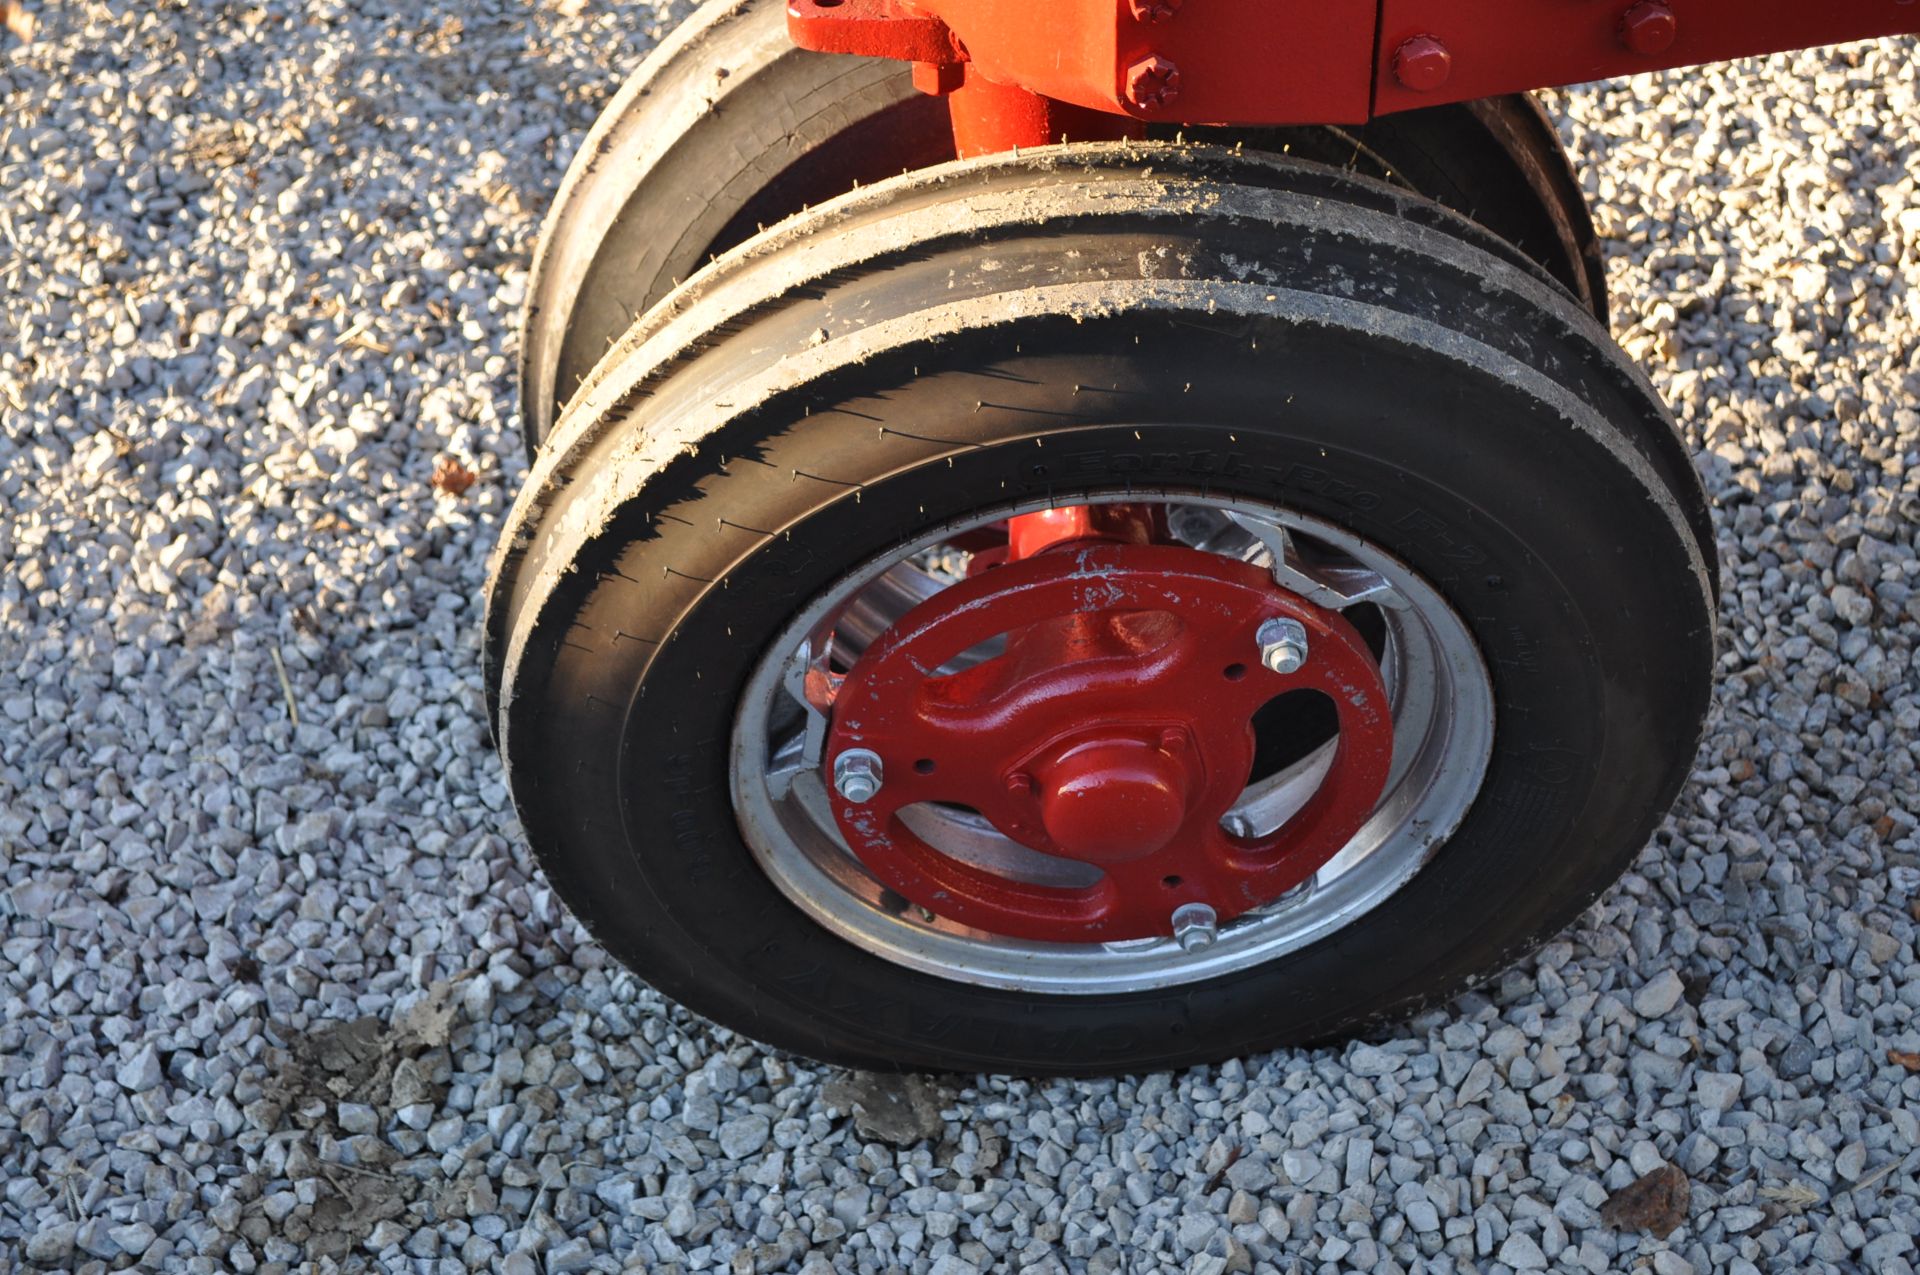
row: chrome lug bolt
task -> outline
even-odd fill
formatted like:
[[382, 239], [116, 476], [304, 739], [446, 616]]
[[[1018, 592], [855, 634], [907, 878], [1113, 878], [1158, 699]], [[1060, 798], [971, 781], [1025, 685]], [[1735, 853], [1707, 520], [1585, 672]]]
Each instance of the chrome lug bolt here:
[[1276, 674], [1292, 674], [1305, 664], [1309, 651], [1307, 630], [1298, 621], [1277, 617], [1262, 624], [1256, 634], [1263, 666]]
[[841, 753], [835, 760], [833, 770], [834, 787], [840, 796], [853, 803], [862, 804], [871, 800], [881, 789], [883, 781], [883, 768], [881, 758], [871, 750], [856, 748]]
[[1217, 915], [1211, 906], [1200, 903], [1189, 903], [1178, 906], [1172, 913], [1171, 922], [1174, 939], [1186, 953], [1197, 953], [1213, 945], [1217, 938]]

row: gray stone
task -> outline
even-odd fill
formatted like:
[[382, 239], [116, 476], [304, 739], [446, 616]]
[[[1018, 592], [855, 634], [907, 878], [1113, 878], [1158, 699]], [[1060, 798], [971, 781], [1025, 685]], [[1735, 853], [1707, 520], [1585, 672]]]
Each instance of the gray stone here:
[[1858, 1180], [1865, 1171], [1867, 1160], [1867, 1149], [1863, 1143], [1856, 1140], [1843, 1147], [1836, 1156], [1834, 1162], [1834, 1169], [1843, 1181], [1851, 1182]]
[[138, 1257], [146, 1253], [156, 1238], [156, 1230], [146, 1223], [137, 1221], [109, 1227], [108, 1234], [121, 1253], [129, 1256]]
[[1817, 1051], [1811, 1040], [1802, 1034], [1790, 1039], [1781, 1052], [1777, 1065], [1778, 1072], [1784, 1078], [1798, 1080], [1808, 1075], [1816, 1058]]
[[1390, 1074], [1402, 1065], [1402, 1059], [1394, 1053], [1369, 1045], [1358, 1045], [1350, 1052], [1347, 1059], [1348, 1066], [1358, 1075], [1376, 1077]]
[[343, 1131], [350, 1134], [370, 1134], [378, 1132], [378, 1115], [373, 1107], [358, 1103], [344, 1102], [339, 1104], [337, 1111], [338, 1123]]
[[1501, 1245], [1497, 1254], [1498, 1260], [1518, 1271], [1544, 1270], [1549, 1266], [1548, 1260], [1537, 1241], [1523, 1232], [1512, 1232]]
[[1671, 969], [1665, 969], [1650, 979], [1635, 992], [1633, 999], [1633, 1010], [1644, 1018], [1660, 1018], [1671, 1012], [1681, 1001], [1684, 988], [1683, 983], [1678, 973]]
[[28, 1260], [41, 1265], [52, 1265], [69, 1260], [75, 1248], [78, 1224], [68, 1219], [45, 1225], [33, 1231], [26, 1243], [25, 1252]]
[[772, 1127], [766, 1117], [754, 1113], [728, 1121], [721, 1126], [717, 1134], [722, 1151], [728, 1158], [738, 1160], [758, 1153], [767, 1143]]
[[593, 1248], [585, 1239], [570, 1239], [548, 1250], [546, 1257], [547, 1275], [571, 1275], [589, 1268], [594, 1258]]
[[150, 1041], [140, 1047], [119, 1066], [115, 1073], [115, 1079], [122, 1088], [132, 1092], [144, 1092], [160, 1085], [164, 1079], [159, 1059], [157, 1047]]
[[1740, 1095], [1742, 1087], [1742, 1078], [1737, 1075], [1707, 1072], [1700, 1072], [1695, 1077], [1696, 1097], [1702, 1107], [1712, 1111], [1725, 1112], [1731, 1108]]

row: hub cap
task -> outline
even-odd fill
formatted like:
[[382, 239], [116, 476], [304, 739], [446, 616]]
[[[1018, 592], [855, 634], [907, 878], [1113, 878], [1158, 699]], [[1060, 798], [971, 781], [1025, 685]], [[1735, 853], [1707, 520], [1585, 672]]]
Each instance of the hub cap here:
[[[829, 757], [865, 749], [881, 757], [890, 779], [875, 799], [859, 803], [836, 797], [834, 815], [854, 854], [890, 888], [925, 910], [995, 934], [1063, 942], [1171, 937], [1176, 908], [1203, 902], [1224, 922], [1275, 899], [1313, 874], [1342, 848], [1370, 814], [1385, 784], [1394, 743], [1387, 695], [1375, 657], [1350, 622], [1279, 587], [1270, 571], [1187, 547], [1075, 541], [956, 584], [911, 610], [863, 655], [834, 698]], [[1220, 823], [1245, 790], [1257, 756], [1253, 715], [1280, 693], [1305, 690], [1325, 695], [1338, 717], [1332, 760], [1311, 799], [1284, 827], [1237, 837]], [[1086, 885], [1062, 886], [1013, 880], [938, 851], [899, 817], [904, 807], [935, 802], [975, 811], [1008, 839], [1037, 852], [1088, 865], [1099, 875]], [[1258, 632], [1275, 620], [1291, 620], [1306, 631], [1314, 657], [1284, 675], [1260, 663]], [[948, 673], [956, 658], [997, 639], [1001, 653]]]
[[[807, 605], [769, 646], [741, 693], [732, 747], [731, 788], [742, 835], [756, 862], [788, 899], [820, 925], [871, 955], [942, 978], [1036, 994], [1112, 994], [1205, 980], [1264, 962], [1337, 931], [1394, 895], [1447, 839], [1480, 790], [1495, 726], [1490, 682], [1468, 628], [1433, 587], [1387, 551], [1333, 525], [1274, 506], [1166, 489], [1087, 496], [1083, 538], [1069, 525], [1016, 548], [1009, 537], [1046, 503], [1007, 507], [939, 528], [853, 570]], [[1329, 786], [1362, 791], [1369, 764], [1338, 754], [1367, 734], [1326, 694], [1273, 669], [1331, 678], [1360, 635], [1366, 659], [1342, 671], [1391, 722], [1385, 777], [1356, 828], [1320, 862], [1335, 835]], [[1170, 889], [1146, 865], [1211, 847], [1226, 866], [1198, 889], [1138, 910], [1138, 937], [1116, 937], [1127, 890], [1106, 932], [1062, 937], [1063, 900], [1098, 900], [1114, 878]], [[1223, 696], [1260, 677], [1272, 698], [1251, 714], [1196, 712], [1194, 703], [1110, 677], [1103, 711], [1069, 711], [1060, 667], [1095, 685], [1123, 649], [1141, 671], [1211, 671]], [[1201, 638], [1212, 621], [1151, 591], [1155, 575], [1249, 605], [1227, 636]], [[1084, 551], [1105, 554], [1126, 592], [1100, 600], [1048, 594]], [[979, 722], [994, 745], [990, 756], [972, 733], [949, 729], [950, 756], [886, 742], [882, 730], [918, 731], [923, 702], [936, 723]], [[861, 745], [852, 743], [853, 704], [910, 641], [924, 663], [866, 706]], [[1152, 502], [1154, 553], [1176, 557], [1174, 577], [1139, 558], [1119, 507]], [[1299, 876], [1262, 879], [1254, 907], [1232, 891], [1255, 874], [1234, 869], [1259, 851]], [[849, 784], [857, 804], [836, 791], [836, 759], [860, 746], [873, 751], [870, 781]], [[970, 887], [942, 898], [899, 888], [927, 864]], [[1301, 624], [1305, 652], [1276, 652], [1263, 618]], [[971, 615], [1013, 597], [1048, 600], [989, 623]], [[1007, 915], [1038, 899], [1037, 930], [1011, 931]], [[1252, 772], [1220, 761], [1252, 734]], [[1290, 711], [1301, 699], [1316, 702], [1319, 718]], [[974, 607], [955, 591], [978, 581]], [[1244, 678], [1228, 679], [1227, 663], [1244, 663]], [[1052, 662], [1019, 650], [1067, 652]], [[934, 786], [958, 774], [965, 787]]]

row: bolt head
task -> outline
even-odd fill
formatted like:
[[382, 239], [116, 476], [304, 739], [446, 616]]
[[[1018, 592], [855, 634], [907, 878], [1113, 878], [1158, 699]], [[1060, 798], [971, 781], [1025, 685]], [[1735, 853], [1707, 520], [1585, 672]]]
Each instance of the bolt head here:
[[1181, 77], [1178, 67], [1171, 59], [1155, 54], [1136, 61], [1128, 68], [1124, 78], [1126, 99], [1136, 109], [1152, 111], [1166, 109], [1179, 95]]
[[1200, 903], [1188, 903], [1177, 907], [1170, 918], [1174, 938], [1184, 952], [1196, 953], [1211, 947], [1218, 938], [1217, 914], [1211, 906]]
[[833, 773], [835, 791], [844, 799], [855, 804], [865, 804], [881, 791], [883, 780], [883, 767], [880, 757], [870, 750], [855, 748], [841, 753], [834, 762]]
[[1673, 45], [1677, 36], [1677, 19], [1669, 5], [1658, 0], [1642, 0], [1627, 11], [1622, 20], [1621, 37], [1627, 48], [1638, 54], [1650, 56], [1665, 52]]
[[1148, 25], [1156, 25], [1169, 21], [1181, 8], [1182, 0], [1129, 0], [1129, 9], [1135, 20]]
[[966, 75], [966, 65], [959, 63], [936, 63], [914, 62], [912, 73], [912, 82], [918, 91], [933, 96], [944, 96], [952, 93], [964, 86]]
[[1309, 655], [1308, 631], [1298, 621], [1281, 618], [1269, 620], [1262, 624], [1256, 635], [1260, 650], [1261, 663], [1271, 672], [1284, 675], [1296, 672], [1306, 663]]
[[1451, 53], [1442, 41], [1430, 35], [1419, 35], [1401, 44], [1395, 54], [1393, 68], [1396, 78], [1402, 86], [1412, 91], [1425, 92], [1436, 90], [1445, 84], [1451, 73]]

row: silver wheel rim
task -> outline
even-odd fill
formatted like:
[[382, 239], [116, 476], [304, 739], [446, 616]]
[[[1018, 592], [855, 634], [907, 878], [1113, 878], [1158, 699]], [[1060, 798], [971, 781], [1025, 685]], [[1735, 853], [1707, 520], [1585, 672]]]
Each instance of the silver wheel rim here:
[[[743, 838], [760, 867], [790, 901], [823, 927], [872, 955], [920, 972], [975, 985], [1046, 994], [1115, 994], [1201, 981], [1258, 966], [1331, 934], [1378, 907], [1414, 877], [1458, 826], [1481, 788], [1492, 746], [1495, 714], [1490, 678], [1468, 627], [1435, 589], [1395, 556], [1341, 528], [1293, 511], [1215, 495], [1139, 489], [1086, 498], [1084, 503], [1165, 502], [1176, 537], [1192, 546], [1271, 566], [1280, 584], [1334, 609], [1377, 606], [1385, 633], [1381, 662], [1395, 721], [1395, 755], [1382, 798], [1361, 831], [1307, 883], [1274, 902], [1220, 926], [1212, 945], [1186, 951], [1172, 937], [1097, 945], [1025, 941], [967, 928], [917, 909], [885, 888], [851, 853], [834, 823], [817, 760], [825, 719], [801, 706], [804, 671], [829, 667], [811, 648], [829, 646], [835, 667], [846, 662], [940, 581], [927, 565], [954, 536], [1047, 505], [1044, 501], [995, 509], [938, 529], [843, 576], [785, 627], [754, 668], [736, 714], [730, 762], [732, 799]], [[937, 849], [1022, 879], [1067, 881], [1083, 866], [1041, 855], [1009, 842], [977, 816], [936, 807], [913, 807], [902, 818]], [[1250, 787], [1223, 822], [1236, 831], [1268, 832], [1305, 803], [1326, 771], [1333, 750], [1331, 742]]]

